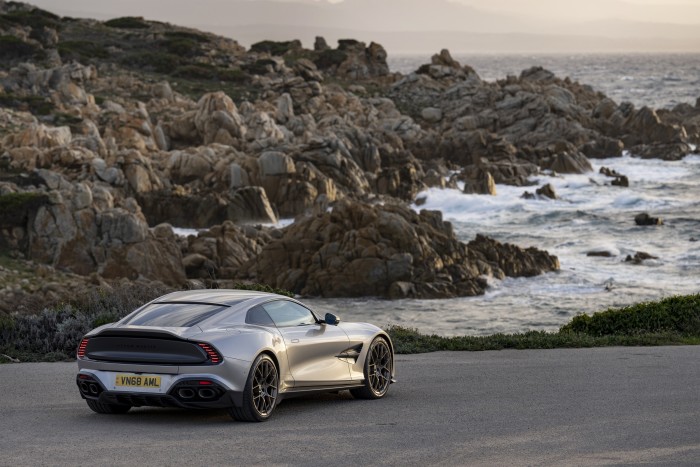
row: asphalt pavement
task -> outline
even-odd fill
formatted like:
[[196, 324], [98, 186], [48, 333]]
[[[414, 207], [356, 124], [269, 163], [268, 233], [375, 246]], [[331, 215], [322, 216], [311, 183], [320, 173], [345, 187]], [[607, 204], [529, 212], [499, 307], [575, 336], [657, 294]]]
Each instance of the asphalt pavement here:
[[256, 424], [235, 422], [223, 411], [189, 411], [177, 409], [137, 408], [124, 415], [101, 415], [91, 412], [79, 395], [74, 380], [77, 367], [75, 363], [0, 364], [0, 465], [125, 465], [143, 467], [159, 465], [417, 465], [629, 465], [633, 464], [700, 465], [700, 346], [688, 347], [618, 348], [443, 353], [397, 356], [397, 382], [384, 399], [376, 401], [354, 400], [347, 392], [285, 400], [277, 408], [270, 421]]

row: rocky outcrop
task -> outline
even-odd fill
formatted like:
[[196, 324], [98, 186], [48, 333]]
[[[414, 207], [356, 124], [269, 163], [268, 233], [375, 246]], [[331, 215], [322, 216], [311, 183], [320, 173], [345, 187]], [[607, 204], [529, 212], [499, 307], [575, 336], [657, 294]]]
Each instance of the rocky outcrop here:
[[[0, 50], [0, 198], [9, 194], [25, 200], [0, 212], [0, 246], [53, 270], [97, 282], [119, 278], [182, 285], [189, 279], [214, 284], [250, 277], [309, 295], [342, 296], [369, 294], [390, 297], [442, 297], [480, 294], [486, 286], [485, 277], [525, 276], [557, 269], [556, 259], [543, 252], [501, 244], [482, 236], [465, 246], [436, 212], [407, 209], [425, 187], [454, 188], [464, 182], [464, 193], [496, 195], [496, 184], [530, 185], [532, 176], [542, 173], [583, 173], [593, 169], [587, 157], [619, 157], [624, 149], [642, 157], [679, 158], [700, 140], [699, 105], [660, 111], [616, 103], [586, 86], [537, 67], [495, 82], [484, 82], [471, 67], [459, 63], [444, 49], [414, 73], [404, 76], [389, 71], [386, 52], [380, 44], [343, 39], [333, 49], [320, 37], [309, 51], [298, 40], [261, 42], [246, 50], [234, 41], [198, 31], [139, 19], [135, 29], [123, 21], [104, 23], [78, 19], [67, 20], [16, 2], [0, 2], [3, 18], [0, 33], [15, 45]], [[298, 221], [284, 230], [256, 225], [294, 217]], [[200, 232], [185, 239], [175, 235], [171, 226], [197, 228]], [[554, 190], [545, 186], [531, 196], [556, 198]], [[620, 174], [611, 174], [613, 185], [628, 186], [629, 180]]]
[[299, 220], [285, 230], [283, 236], [265, 245], [250, 272], [257, 280], [302, 294], [330, 297], [372, 295], [396, 298], [405, 296], [431, 298], [482, 294], [487, 286], [484, 276], [498, 277], [532, 275], [559, 268], [556, 258], [534, 249], [524, 250], [480, 236], [468, 246], [457, 240], [450, 224], [443, 221], [440, 213], [435, 211], [422, 211], [418, 214], [401, 205], [376, 206], [342, 201], [335, 205], [332, 211]]

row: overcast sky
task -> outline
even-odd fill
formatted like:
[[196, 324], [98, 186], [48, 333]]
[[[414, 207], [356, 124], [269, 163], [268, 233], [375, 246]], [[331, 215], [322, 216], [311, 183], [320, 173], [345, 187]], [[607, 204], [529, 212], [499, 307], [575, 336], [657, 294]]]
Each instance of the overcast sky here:
[[331, 42], [343, 37], [354, 37], [367, 42], [375, 40], [384, 44], [390, 52], [422, 52], [444, 47], [456, 52], [503, 52], [700, 51], [700, 0], [366, 0], [48, 0], [33, 0], [33, 4], [63, 15], [104, 19], [129, 15], [200, 28], [233, 37], [245, 45], [264, 39], [300, 39], [309, 47], [315, 35], [323, 35]]

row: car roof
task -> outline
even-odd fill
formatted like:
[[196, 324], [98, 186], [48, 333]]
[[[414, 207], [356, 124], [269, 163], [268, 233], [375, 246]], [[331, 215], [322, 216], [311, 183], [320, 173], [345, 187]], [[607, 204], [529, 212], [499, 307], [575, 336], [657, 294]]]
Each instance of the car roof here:
[[286, 299], [287, 297], [277, 294], [264, 292], [243, 290], [221, 289], [200, 289], [196, 290], [191, 290], [174, 292], [160, 297], [151, 303], [174, 302], [203, 303], [231, 306], [247, 300], [266, 298], [277, 298]]

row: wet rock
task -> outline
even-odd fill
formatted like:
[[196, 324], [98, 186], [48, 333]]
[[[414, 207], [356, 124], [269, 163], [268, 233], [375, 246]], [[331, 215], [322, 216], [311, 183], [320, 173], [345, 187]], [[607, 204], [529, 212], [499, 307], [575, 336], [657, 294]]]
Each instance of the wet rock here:
[[502, 243], [482, 235], [478, 236], [467, 245], [469, 249], [480, 254], [483, 259], [491, 265], [494, 270], [501, 270], [507, 277], [530, 277], [557, 270], [561, 267], [558, 258], [542, 250], [532, 247], [524, 249], [508, 243]]
[[580, 174], [593, 170], [590, 162], [582, 153], [569, 153], [565, 152], [556, 155], [553, 161], [549, 167], [552, 170], [558, 173], [567, 174]]
[[632, 263], [637, 265], [642, 264], [643, 261], [653, 259], [659, 259], [657, 257], [645, 252], [636, 252], [633, 257], [631, 254], [626, 257], [625, 262]]
[[607, 258], [615, 256], [612, 252], [603, 250], [597, 251], [598, 250], [594, 251], [591, 251], [587, 252], [586, 256], [591, 257], [607, 257]]
[[614, 186], [629, 187], [629, 180], [627, 176], [623, 175], [616, 171], [612, 169], [605, 167], [600, 167], [599, 173], [604, 175], [615, 179], [610, 184]]
[[629, 187], [629, 180], [627, 176], [619, 176], [621, 177], [616, 177], [613, 181], [612, 179], [611, 185], [615, 186], [628, 187]]
[[648, 213], [641, 213], [634, 217], [636, 225], [641, 226], [646, 226], [663, 225], [663, 220], [660, 218], [650, 216]]
[[552, 200], [558, 199], [558, 197], [554, 188], [551, 184], [547, 183], [541, 187], [536, 190], [536, 195], [550, 199], [554, 199]]
[[497, 194], [494, 178], [489, 172], [479, 167], [469, 167], [462, 172], [465, 184], [463, 192], [469, 194], [486, 194], [494, 196]]

